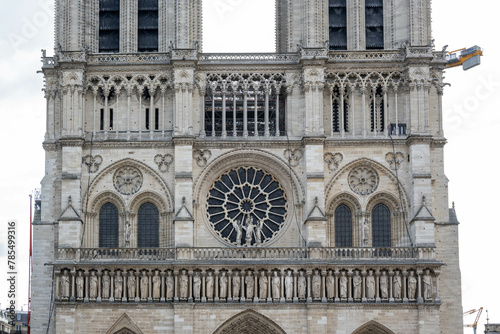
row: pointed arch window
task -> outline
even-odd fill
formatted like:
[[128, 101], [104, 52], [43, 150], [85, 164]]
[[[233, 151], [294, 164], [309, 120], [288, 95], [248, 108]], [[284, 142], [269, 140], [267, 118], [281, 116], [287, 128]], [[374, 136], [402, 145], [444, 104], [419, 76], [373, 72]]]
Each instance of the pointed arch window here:
[[335, 247], [352, 247], [352, 214], [350, 208], [344, 204], [340, 204], [337, 208], [335, 212]]
[[385, 105], [384, 94], [383, 90], [381, 86], [377, 86], [376, 89], [372, 90], [370, 97], [370, 101], [371, 131], [374, 132], [384, 132], [385, 116]]
[[145, 203], [139, 208], [138, 215], [138, 248], [152, 248], [159, 247], [159, 212], [157, 208], [154, 204], [150, 203]]
[[337, 86], [333, 88], [332, 107], [332, 130], [334, 133], [345, 132], [349, 131], [348, 125], [349, 109], [349, 99], [347, 94], [338, 87]]
[[158, 27], [159, 17], [158, 0], [138, 0], [138, 52], [158, 52]]
[[366, 0], [365, 5], [365, 14], [366, 36], [366, 49], [384, 49], [384, 25], [383, 4], [383, 0]]
[[118, 248], [118, 238], [119, 220], [118, 211], [115, 205], [108, 202], [102, 206], [99, 212], [99, 247], [108, 248]]
[[386, 205], [382, 204], [378, 204], [373, 208], [372, 213], [372, 247], [391, 247], [391, 214], [389, 209]]

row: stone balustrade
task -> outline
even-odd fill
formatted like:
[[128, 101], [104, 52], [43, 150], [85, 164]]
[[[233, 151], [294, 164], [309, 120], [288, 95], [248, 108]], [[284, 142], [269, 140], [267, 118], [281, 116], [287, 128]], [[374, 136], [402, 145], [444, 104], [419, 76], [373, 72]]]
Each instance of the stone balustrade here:
[[102, 248], [90, 249], [62, 248], [58, 249], [57, 261], [63, 263], [67, 261], [80, 261], [84, 262], [93, 261], [165, 261], [169, 262], [182, 261], [260, 261], [292, 261], [305, 262], [312, 260], [323, 262], [338, 261], [383, 261], [387, 262], [416, 260], [425, 261], [435, 261], [435, 249], [431, 247], [425, 248], [398, 247], [386, 248], [317, 248], [295, 247], [269, 248], [248, 247], [226, 248], [217, 248], [212, 248], [118, 248], [114, 249]]
[[404, 58], [404, 53], [400, 50], [385, 50], [380, 51], [330, 51], [328, 55], [329, 62], [340, 62], [363, 61], [367, 61], [371, 62], [376, 61], [403, 61], [405, 57]]
[[184, 266], [163, 266], [159, 265], [121, 266], [116, 264], [104, 266], [55, 266], [55, 300], [62, 303], [70, 302], [149, 303], [179, 302], [196, 303], [212, 302], [225, 303], [231, 302], [274, 303], [297, 303], [301, 302], [338, 303], [440, 303], [438, 282], [439, 264], [419, 266], [409, 264], [396, 266], [378, 265], [344, 265], [330, 266], [311, 264], [303, 266], [276, 266], [257, 265], [250, 268], [244, 265], [226, 266], [222, 265]]

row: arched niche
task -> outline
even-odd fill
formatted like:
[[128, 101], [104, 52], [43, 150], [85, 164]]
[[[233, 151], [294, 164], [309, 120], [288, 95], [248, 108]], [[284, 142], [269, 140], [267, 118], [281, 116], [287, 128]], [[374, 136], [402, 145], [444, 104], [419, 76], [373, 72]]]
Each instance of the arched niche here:
[[253, 334], [257, 333], [262, 334], [286, 334], [286, 332], [272, 320], [252, 310], [248, 310], [234, 316], [228, 320], [217, 329], [213, 334], [231, 334], [235, 333], [242, 334]]

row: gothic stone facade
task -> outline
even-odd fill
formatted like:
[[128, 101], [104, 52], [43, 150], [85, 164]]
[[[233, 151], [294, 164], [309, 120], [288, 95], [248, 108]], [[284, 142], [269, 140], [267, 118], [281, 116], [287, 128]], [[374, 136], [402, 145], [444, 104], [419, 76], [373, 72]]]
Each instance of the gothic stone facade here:
[[32, 333], [122, 333], [338, 333], [424, 333], [462, 333], [461, 283], [458, 256], [458, 224], [450, 215], [443, 163], [442, 96], [446, 51], [434, 51], [431, 38], [430, 0], [276, 0], [277, 52], [270, 54], [208, 54], [201, 52], [201, 0], [56, 0], [56, 49], [54, 57], [42, 57], [47, 107], [45, 176], [42, 181], [41, 220], [35, 221]]

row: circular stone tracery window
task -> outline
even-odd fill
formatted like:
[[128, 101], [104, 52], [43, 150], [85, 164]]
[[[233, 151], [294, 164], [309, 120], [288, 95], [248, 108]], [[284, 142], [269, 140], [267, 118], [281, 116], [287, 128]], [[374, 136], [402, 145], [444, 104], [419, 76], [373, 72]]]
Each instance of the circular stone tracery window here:
[[348, 176], [348, 180], [350, 188], [356, 193], [360, 195], [368, 195], [372, 193], [377, 189], [379, 182], [379, 177], [377, 173], [374, 169], [370, 167], [365, 166], [353, 169]]
[[137, 168], [133, 167], [123, 167], [116, 171], [113, 178], [115, 189], [119, 192], [124, 195], [131, 195], [137, 193], [141, 189], [143, 182], [143, 178], [141, 172]]
[[238, 246], [259, 246], [267, 243], [273, 239], [283, 228], [287, 213], [287, 201], [285, 192], [279, 181], [268, 172], [258, 168], [250, 167], [242, 167], [227, 171], [214, 182], [207, 195], [207, 216], [211, 227], [218, 237], [230, 244]]

